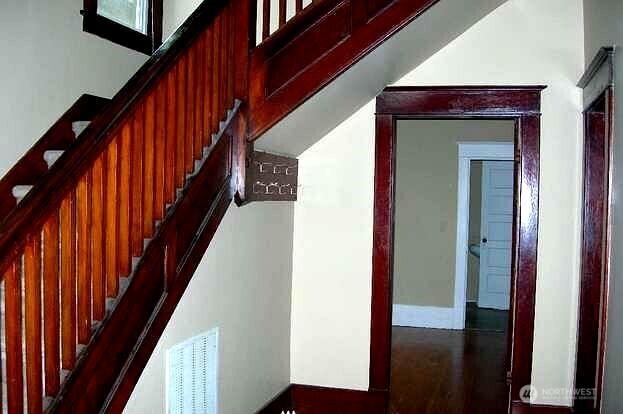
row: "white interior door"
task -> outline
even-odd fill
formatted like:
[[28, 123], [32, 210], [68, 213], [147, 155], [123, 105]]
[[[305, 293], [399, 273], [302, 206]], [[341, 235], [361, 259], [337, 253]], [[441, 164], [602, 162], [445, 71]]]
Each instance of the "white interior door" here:
[[480, 270], [479, 280], [478, 307], [508, 310], [510, 301], [510, 287], [513, 209], [513, 189], [514, 163], [510, 161], [483, 161], [482, 189]]

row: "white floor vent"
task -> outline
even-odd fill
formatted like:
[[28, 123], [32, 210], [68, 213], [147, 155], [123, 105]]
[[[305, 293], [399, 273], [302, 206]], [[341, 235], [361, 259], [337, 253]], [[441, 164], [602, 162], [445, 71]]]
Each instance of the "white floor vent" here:
[[170, 348], [167, 352], [167, 414], [218, 414], [217, 394], [218, 384], [218, 327], [210, 331], [192, 338]]

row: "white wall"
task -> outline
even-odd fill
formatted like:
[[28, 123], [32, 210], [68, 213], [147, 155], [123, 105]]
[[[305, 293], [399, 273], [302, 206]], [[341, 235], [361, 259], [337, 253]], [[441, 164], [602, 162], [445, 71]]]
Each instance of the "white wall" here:
[[[581, 168], [580, 91], [574, 86], [583, 71], [582, 0], [509, 0], [399, 81], [399, 85], [511, 84], [547, 84], [543, 96], [540, 221], [537, 294], [533, 370], [533, 384], [538, 387], [571, 387], [573, 382], [577, 304]], [[368, 385], [371, 271], [374, 126], [374, 103], [370, 102], [301, 155], [300, 179], [302, 191], [295, 209], [292, 328], [292, 382], [366, 389]], [[539, 403], [564, 404], [571, 401], [539, 397]]]
[[13, 165], [74, 102], [80, 95], [87, 93], [107, 97], [114, 95], [148, 57], [82, 31], [82, 17], [79, 13], [83, 6], [83, 0], [57, 0], [51, 1], [29, 0], [3, 0], [0, 5], [0, 48], [2, 55], [0, 62], [0, 89], [2, 93], [0, 104], [0, 176], [6, 173]]
[[619, 46], [623, 44], [623, 3], [619, 0], [584, 0], [585, 26], [585, 56], [587, 64], [593, 59], [600, 47], [616, 45], [615, 68], [615, 105], [614, 126], [615, 136], [613, 148], [614, 154], [612, 185], [612, 233], [610, 273], [610, 294], [607, 339], [605, 376], [603, 400], [603, 414], [615, 414], [623, 412], [623, 355], [623, 324], [621, 320], [623, 309], [622, 291], [623, 287], [623, 256], [620, 252], [623, 244], [623, 210], [621, 206], [623, 194], [621, 191], [623, 182], [623, 143], [621, 133], [623, 126], [623, 92], [620, 87], [623, 83], [623, 55]]
[[219, 412], [229, 414], [248, 414], [257, 410], [289, 384], [289, 362], [293, 207], [291, 203], [256, 203], [242, 208], [230, 206], [209, 248], [157, 345], [124, 411], [129, 414], [157, 414], [166, 412], [165, 402], [166, 394], [165, 363], [166, 350], [174, 345], [214, 327], [219, 327], [220, 354], [219, 369]]

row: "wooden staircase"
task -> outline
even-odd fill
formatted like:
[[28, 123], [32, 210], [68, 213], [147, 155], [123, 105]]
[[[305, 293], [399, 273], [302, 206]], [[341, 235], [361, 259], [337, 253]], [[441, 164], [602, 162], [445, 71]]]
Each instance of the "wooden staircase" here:
[[[287, 21], [286, 0], [279, 0], [279, 30], [270, 34], [270, 1], [266, 0], [262, 9], [256, 10], [256, 0], [206, 0], [164, 44], [112, 100], [83, 95], [0, 182], [0, 237], [2, 385], [1, 410], [8, 413], [37, 412], [121, 412], [231, 201], [245, 203], [245, 172], [252, 141], [375, 47], [437, 1], [433, 0], [318, 0], [304, 8], [301, 0], [295, 2], [294, 17]], [[264, 26], [262, 43], [255, 40], [256, 20], [259, 14]]]

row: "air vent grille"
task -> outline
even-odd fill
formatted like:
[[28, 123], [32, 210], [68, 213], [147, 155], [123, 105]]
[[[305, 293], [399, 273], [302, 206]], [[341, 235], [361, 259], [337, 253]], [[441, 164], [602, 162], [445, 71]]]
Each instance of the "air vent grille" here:
[[206, 333], [196, 336], [173, 347], [167, 352], [167, 402], [169, 414], [218, 414], [217, 400], [218, 358], [218, 329], [214, 329]]

